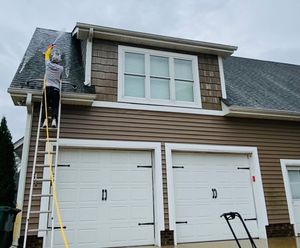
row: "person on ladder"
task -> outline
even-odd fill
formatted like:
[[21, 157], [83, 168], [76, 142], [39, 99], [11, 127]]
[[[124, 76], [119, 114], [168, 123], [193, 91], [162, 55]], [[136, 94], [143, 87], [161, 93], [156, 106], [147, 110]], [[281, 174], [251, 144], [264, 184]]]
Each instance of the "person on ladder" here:
[[43, 90], [43, 102], [44, 106], [42, 109], [42, 120], [44, 120], [42, 126], [44, 128], [46, 127], [47, 123], [45, 112], [45, 96], [46, 98], [47, 106], [48, 110], [51, 107], [52, 119], [51, 127], [56, 128], [58, 117], [58, 112], [60, 92], [60, 84], [64, 68], [60, 64], [62, 60], [61, 55], [58, 49], [53, 49], [55, 45], [51, 44], [48, 48], [45, 53], [45, 77], [44, 88], [46, 85], [46, 89]]

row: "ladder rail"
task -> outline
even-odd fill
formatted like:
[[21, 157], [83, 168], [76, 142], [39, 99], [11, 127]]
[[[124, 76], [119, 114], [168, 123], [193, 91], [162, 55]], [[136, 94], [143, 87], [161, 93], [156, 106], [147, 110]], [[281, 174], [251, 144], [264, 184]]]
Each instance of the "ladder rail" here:
[[[43, 93], [45, 96], [43, 101], [41, 101], [36, 141], [33, 166], [31, 179], [29, 199], [26, 220], [23, 248], [26, 248], [27, 242], [28, 233], [37, 231], [37, 232], [41, 231], [46, 232], [46, 238], [50, 230], [51, 232], [50, 247], [53, 248], [54, 244], [54, 229], [60, 229], [64, 243], [65, 248], [69, 248], [67, 238], [64, 231], [65, 227], [63, 225], [58, 202], [57, 198], [56, 187], [56, 180], [58, 159], [59, 143], [60, 128], [61, 112], [61, 83], [60, 85], [60, 89], [58, 109], [57, 123], [56, 138], [49, 138], [49, 128], [48, 109], [46, 95], [46, 84], [44, 79]], [[49, 214], [51, 214], [51, 226], [45, 229], [37, 228], [39, 229], [29, 229], [29, 225], [30, 215], [33, 213], [38, 213], [43, 214], [47, 214], [47, 224], [49, 220]], [[36, 173], [37, 161], [38, 154], [43, 154], [45, 155], [44, 159], [48, 158], [47, 164], [49, 164], [50, 179], [44, 179], [44, 174], [42, 180], [40, 177], [39, 179], [35, 178]], [[41, 201], [43, 197], [49, 197], [47, 210], [31, 211], [32, 203], [32, 197], [38, 196]], [[34, 184], [38, 181], [43, 182], [45, 181], [50, 182], [48, 195], [43, 193], [39, 194], [33, 194]], [[40, 139], [41, 131], [41, 123], [42, 111], [45, 107], [46, 129], [46, 139]], [[39, 151], [39, 141], [45, 141], [45, 152]], [[59, 227], [54, 227], [54, 211], [56, 211], [59, 223]], [[51, 142], [55, 143], [55, 164], [53, 167], [53, 158], [54, 153], [50, 146], [51, 146]], [[45, 247], [45, 242], [43, 242], [43, 247]]]
[[40, 129], [41, 117], [43, 105], [43, 103], [41, 102], [39, 114], [38, 127], [36, 139], [35, 149], [33, 165], [31, 181], [30, 188], [29, 198], [27, 212], [25, 228], [24, 239], [23, 244], [23, 248], [26, 248], [27, 238], [28, 234], [29, 222], [31, 209], [33, 192], [34, 182], [35, 176], [35, 172], [37, 160], [38, 149], [39, 145]]
[[[56, 141], [56, 145], [55, 150], [56, 150], [55, 154], [54, 169], [54, 180], [56, 183], [57, 169], [58, 160], [59, 144], [60, 129], [61, 115], [61, 83], [60, 85], [60, 89], [59, 106], [58, 113], [57, 128]], [[51, 247], [53, 247], [54, 241], [54, 226], [55, 222], [54, 217], [54, 213], [55, 201], [53, 197], [52, 199], [52, 203], [51, 210], [52, 208], [51, 217]], [[60, 215], [59, 211], [56, 215]], [[52, 184], [52, 188], [53, 190], [53, 186], [55, 187], [55, 185], [53, 185]], [[51, 168], [51, 165], [50, 166]], [[61, 226], [61, 223], [60, 224]]]

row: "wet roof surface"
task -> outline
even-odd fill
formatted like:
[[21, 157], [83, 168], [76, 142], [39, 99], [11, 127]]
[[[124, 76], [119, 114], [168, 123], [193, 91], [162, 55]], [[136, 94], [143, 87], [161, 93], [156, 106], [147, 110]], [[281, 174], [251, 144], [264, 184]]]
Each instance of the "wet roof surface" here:
[[72, 37], [70, 33], [46, 29], [38, 28], [35, 31], [23, 58], [14, 77], [10, 87], [12, 88], [35, 89], [41, 89], [43, 84], [43, 80], [45, 69], [44, 52], [49, 44], [53, 43], [57, 38], [56, 47], [62, 52], [62, 65], [64, 66], [62, 91], [66, 92], [89, 93], [94, 93], [93, 88], [84, 86], [84, 67], [82, 61], [80, 41]]

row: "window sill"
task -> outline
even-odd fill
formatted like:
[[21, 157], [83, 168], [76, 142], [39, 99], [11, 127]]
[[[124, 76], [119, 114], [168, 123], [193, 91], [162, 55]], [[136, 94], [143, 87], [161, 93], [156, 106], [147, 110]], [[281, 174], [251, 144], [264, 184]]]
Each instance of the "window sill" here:
[[146, 104], [136, 103], [120, 102], [122, 101], [116, 102], [98, 101], [94, 101], [92, 105], [92, 107], [114, 108], [123, 109], [143, 110], [148, 111], [169, 112], [178, 113], [195, 114], [204, 115], [223, 116], [226, 114], [225, 111], [215, 110], [209, 110], [203, 109], [199, 107], [181, 107], [175, 106], [157, 105]]

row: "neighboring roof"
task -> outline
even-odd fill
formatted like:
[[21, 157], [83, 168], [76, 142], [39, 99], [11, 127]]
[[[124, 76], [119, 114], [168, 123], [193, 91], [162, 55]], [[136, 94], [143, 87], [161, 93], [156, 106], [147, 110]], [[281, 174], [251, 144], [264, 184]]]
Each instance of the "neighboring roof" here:
[[57, 39], [56, 46], [62, 53], [62, 65], [64, 66], [63, 83], [62, 92], [91, 93], [91, 87], [85, 87], [83, 83], [84, 81], [84, 68], [81, 55], [80, 41], [72, 37], [71, 33], [51, 30], [47, 29], [37, 28], [35, 31], [23, 58], [22, 62], [21, 62], [10, 86], [10, 88], [19, 89], [41, 89], [42, 87], [45, 70], [44, 53], [48, 45], [52, 43]]
[[231, 56], [222, 61], [224, 70], [227, 96], [227, 99], [223, 100], [227, 106], [237, 106], [250, 109], [273, 110], [277, 111], [296, 112], [300, 113], [300, 65], [289, 64], [251, 59]]
[[140, 45], [154, 46], [155, 47], [166, 48], [192, 52], [198, 52], [210, 54], [214, 54], [224, 56], [228, 56], [232, 54], [238, 48], [235, 46], [226, 45], [208, 42], [204, 42], [200, 41], [160, 35], [133, 31], [102, 26], [83, 23], [77, 23], [72, 33], [79, 39], [86, 39], [92, 34], [94, 38], [97, 38], [122, 42]]

